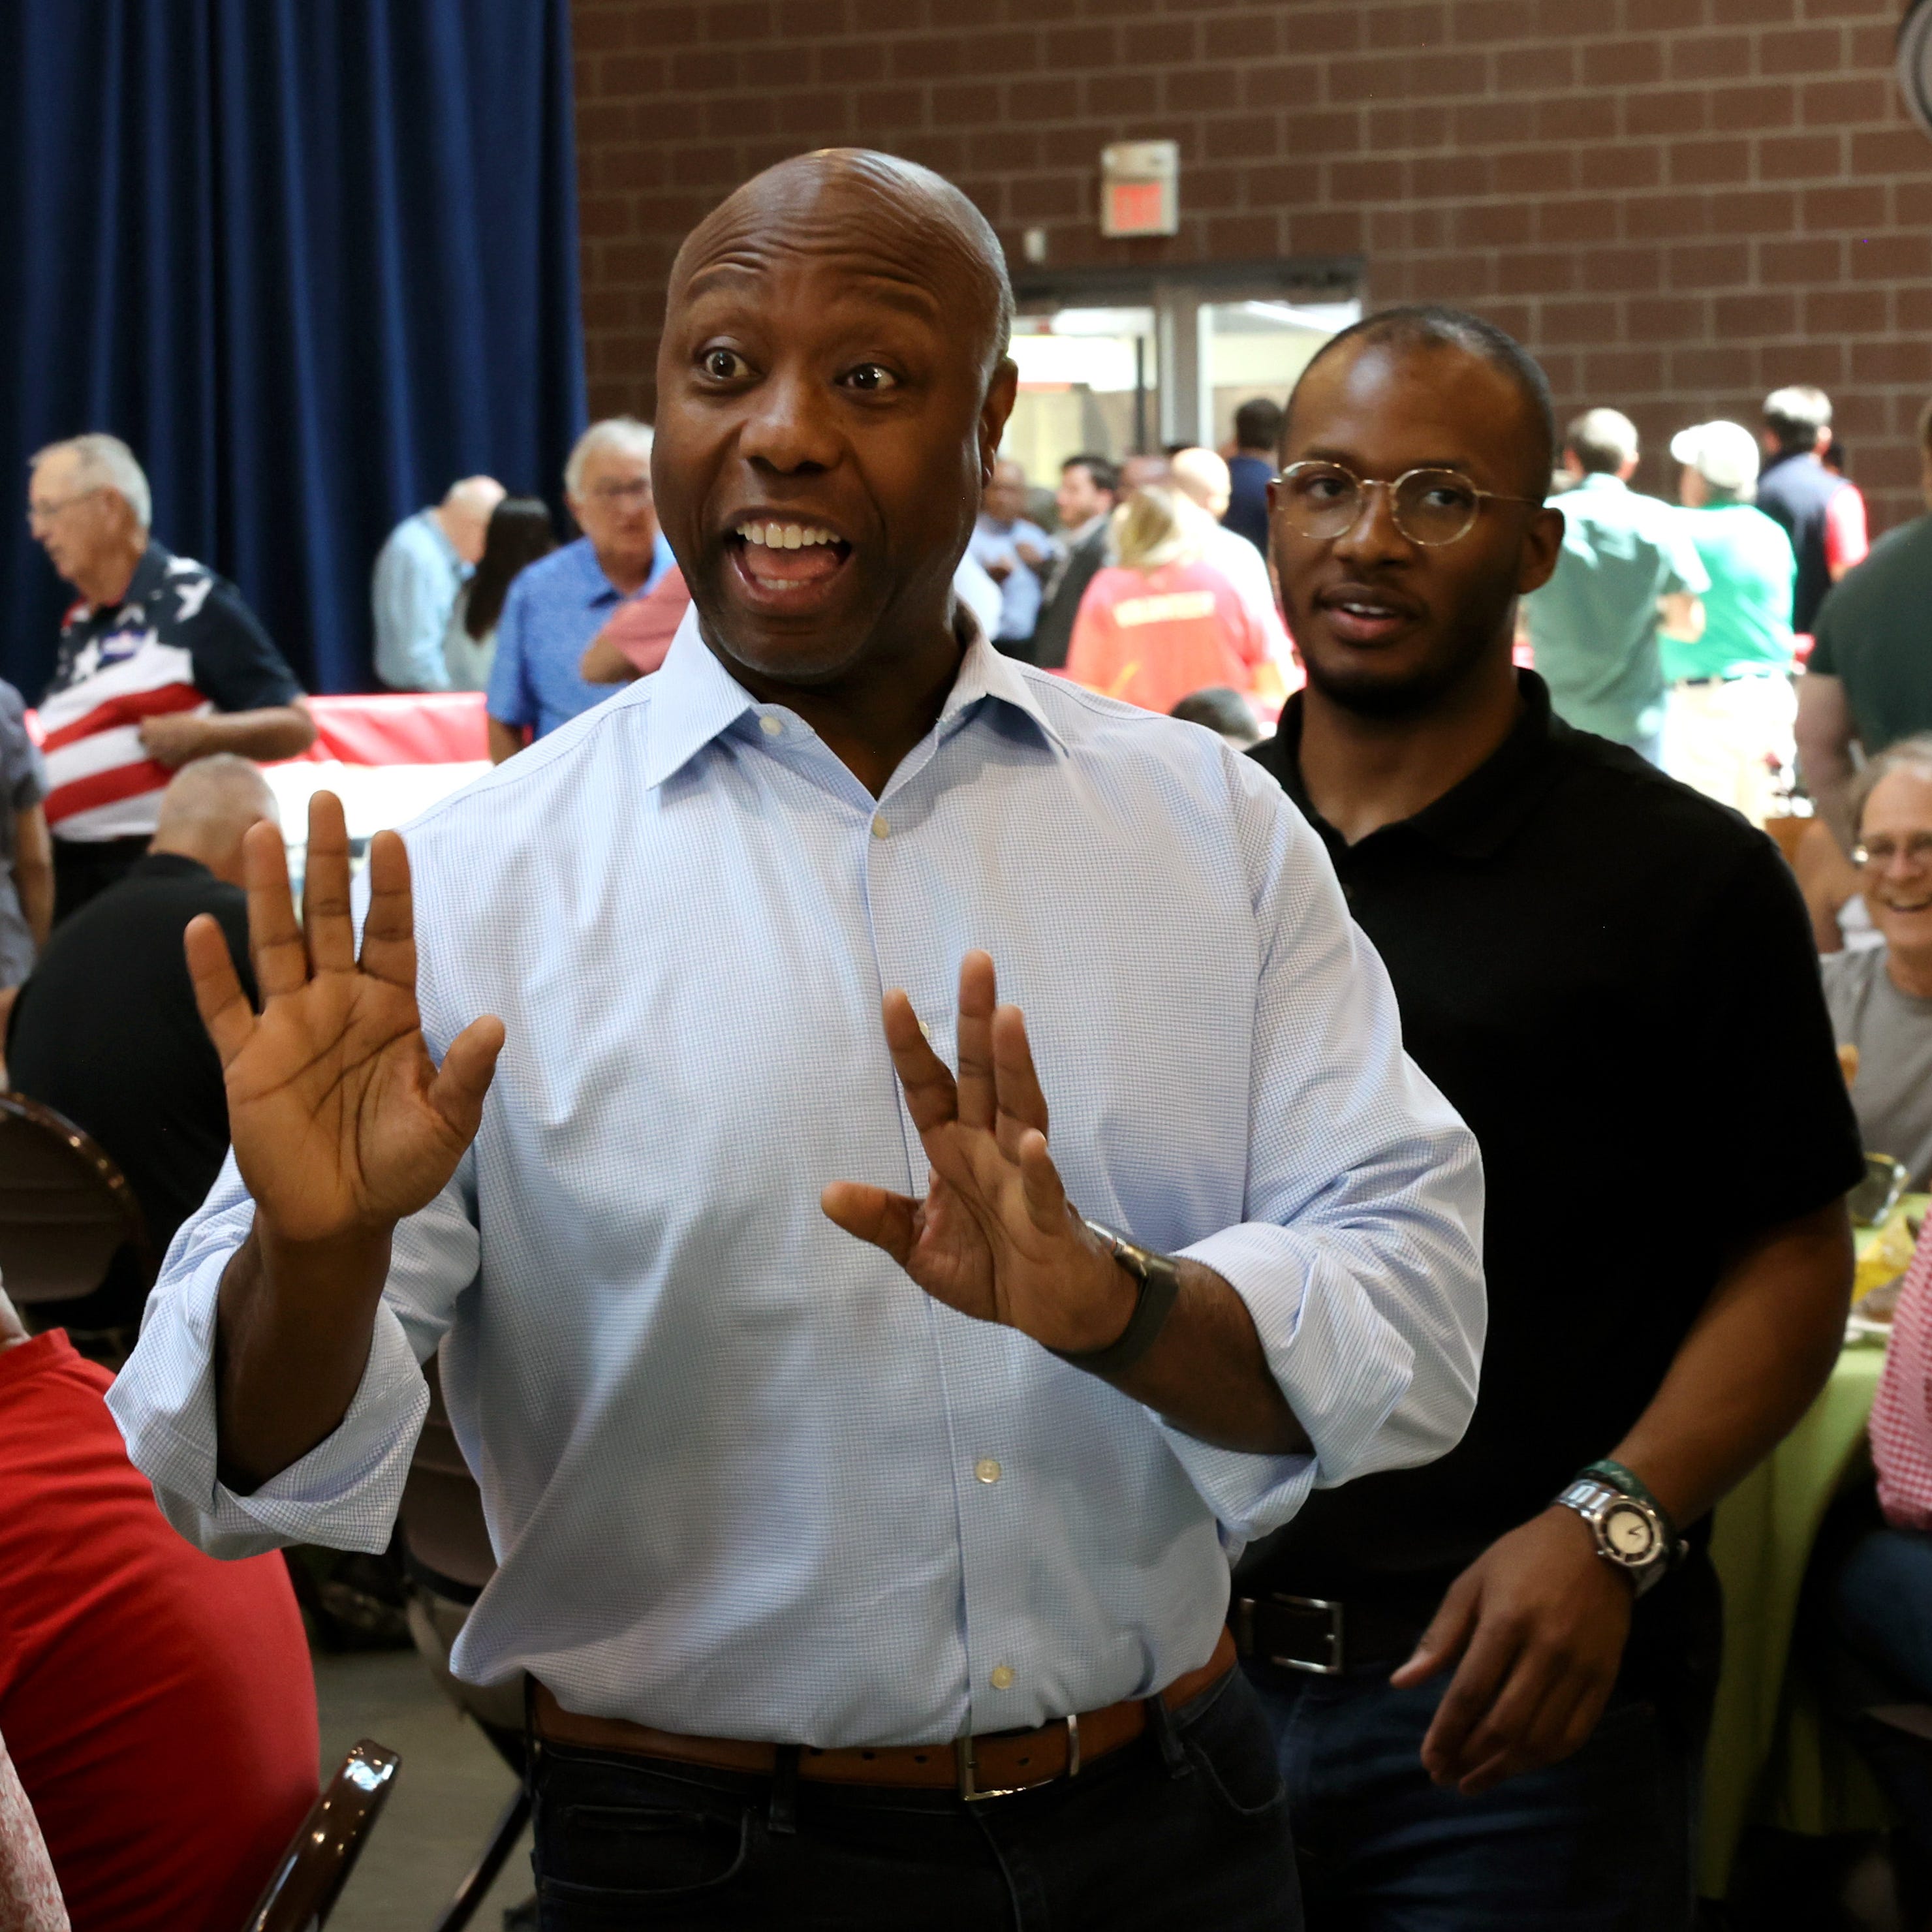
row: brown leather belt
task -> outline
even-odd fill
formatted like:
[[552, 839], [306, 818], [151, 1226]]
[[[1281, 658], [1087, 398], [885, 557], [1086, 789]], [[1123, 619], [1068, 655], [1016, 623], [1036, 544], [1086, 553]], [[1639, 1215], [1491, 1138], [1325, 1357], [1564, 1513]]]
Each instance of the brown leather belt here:
[[[1005, 1795], [1069, 1776], [1141, 1736], [1148, 1723], [1144, 1700], [1128, 1700], [1098, 1711], [1069, 1716], [1038, 1729], [964, 1737], [948, 1744], [800, 1750], [797, 1773], [803, 1779], [844, 1784], [953, 1790], [968, 1802]], [[764, 1776], [776, 1774], [780, 1748], [767, 1742], [687, 1736], [620, 1720], [583, 1715], [565, 1710], [546, 1687], [538, 1682], [532, 1688], [532, 1717], [536, 1736], [545, 1742]], [[1159, 1694], [1167, 1709], [1175, 1711], [1212, 1687], [1234, 1666], [1234, 1640], [1225, 1628], [1208, 1663], [1174, 1680]]]

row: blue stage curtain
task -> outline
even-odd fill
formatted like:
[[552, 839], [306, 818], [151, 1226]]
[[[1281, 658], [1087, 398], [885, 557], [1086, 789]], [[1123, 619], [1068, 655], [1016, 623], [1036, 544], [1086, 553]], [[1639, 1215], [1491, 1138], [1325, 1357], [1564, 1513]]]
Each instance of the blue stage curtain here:
[[16, 509], [0, 556], [0, 672], [35, 700], [52, 665], [58, 614], [71, 597], [24, 530], [25, 459], [44, 443], [88, 429], [112, 430], [132, 444], [153, 482], [156, 536], [234, 578], [310, 689], [363, 689], [370, 685], [370, 569], [388, 530], [476, 471], [556, 502], [562, 460], [584, 418], [568, 0], [18, 0], [0, 8], [0, 107], [8, 158], [0, 183], [0, 443], [11, 460]]

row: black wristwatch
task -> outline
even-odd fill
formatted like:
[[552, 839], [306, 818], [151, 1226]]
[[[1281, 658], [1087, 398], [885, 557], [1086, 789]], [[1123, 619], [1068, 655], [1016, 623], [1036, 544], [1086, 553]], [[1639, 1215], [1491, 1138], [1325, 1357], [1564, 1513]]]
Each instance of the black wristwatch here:
[[1118, 1376], [1136, 1365], [1153, 1346], [1168, 1319], [1179, 1293], [1180, 1277], [1172, 1258], [1142, 1246], [1117, 1232], [1082, 1216], [1082, 1225], [1108, 1249], [1112, 1258], [1140, 1284], [1135, 1309], [1124, 1331], [1113, 1342], [1100, 1349], [1079, 1352], [1052, 1350], [1060, 1359], [1090, 1373], [1106, 1377]]

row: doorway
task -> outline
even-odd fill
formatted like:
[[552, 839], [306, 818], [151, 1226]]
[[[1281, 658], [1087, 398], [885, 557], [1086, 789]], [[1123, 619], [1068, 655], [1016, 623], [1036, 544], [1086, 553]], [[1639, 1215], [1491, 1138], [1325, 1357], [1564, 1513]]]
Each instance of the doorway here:
[[1036, 490], [1052, 490], [1066, 457], [1088, 452], [1117, 460], [1131, 453], [1196, 443], [1219, 449], [1230, 442], [1235, 409], [1253, 396], [1282, 402], [1317, 348], [1361, 315], [1360, 263], [1348, 261], [1264, 265], [1206, 265], [1188, 270], [1186, 278], [1078, 273], [1023, 282], [1018, 288], [1012, 353], [1020, 373], [1019, 394], [1001, 448], [1022, 464]]

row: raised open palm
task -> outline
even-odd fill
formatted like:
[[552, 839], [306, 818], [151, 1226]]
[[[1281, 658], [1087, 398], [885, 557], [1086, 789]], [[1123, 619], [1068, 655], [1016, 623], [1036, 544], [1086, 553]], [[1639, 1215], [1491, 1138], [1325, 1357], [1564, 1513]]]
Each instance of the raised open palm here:
[[392, 831], [377, 833], [370, 853], [371, 897], [358, 962], [350, 912], [349, 849], [340, 801], [323, 791], [311, 798], [303, 922], [296, 920], [281, 836], [272, 824], [254, 826], [244, 843], [250, 950], [264, 1008], [258, 1017], [242, 992], [219, 925], [205, 914], [189, 924], [184, 943], [199, 1008], [224, 1070], [231, 1137], [240, 1172], [267, 1226], [287, 1242], [328, 1241], [382, 1232], [428, 1204], [446, 1184], [477, 1130], [504, 1028], [493, 1016], [473, 1021], [452, 1043], [439, 1070], [420, 1031], [409, 860], [401, 838]]
[[1112, 1342], [1131, 1312], [1132, 1298], [1112, 1257], [1072, 1210], [1047, 1146], [1048, 1112], [1018, 1008], [997, 1005], [994, 962], [976, 950], [962, 960], [959, 986], [957, 1079], [927, 1042], [907, 995], [896, 990], [886, 995], [883, 1015], [887, 1044], [932, 1171], [923, 1202], [860, 1183], [836, 1181], [824, 1191], [824, 1211], [846, 1231], [884, 1250], [930, 1294], [968, 1315], [1018, 1328], [1049, 1347], [1078, 1352]]

